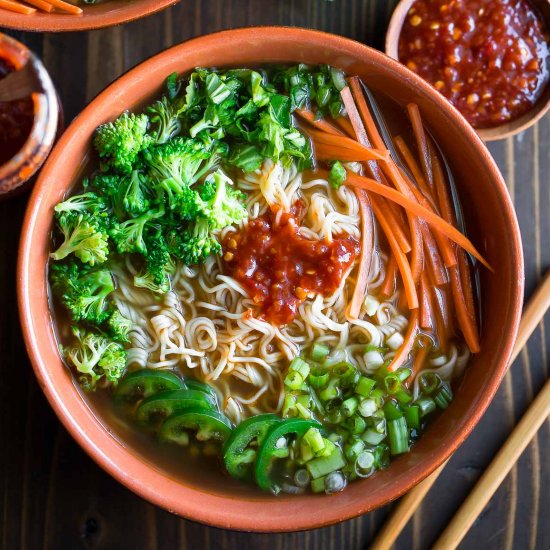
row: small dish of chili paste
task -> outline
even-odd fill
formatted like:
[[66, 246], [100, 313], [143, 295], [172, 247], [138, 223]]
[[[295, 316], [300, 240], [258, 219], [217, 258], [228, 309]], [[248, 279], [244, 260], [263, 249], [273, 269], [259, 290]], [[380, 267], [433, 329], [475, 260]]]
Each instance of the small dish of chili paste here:
[[45, 161], [53, 145], [57, 133], [60, 116], [58, 98], [50, 77], [40, 60], [24, 45], [0, 32], [0, 84], [9, 74], [28, 66], [39, 84], [35, 93], [10, 101], [0, 101], [0, 200], [5, 198], [29, 186], [33, 180], [33, 176]]
[[[0, 101], [0, 165], [4, 164], [12, 158], [19, 152], [30, 135], [34, 120], [34, 104], [31, 97], [24, 98], [11, 101]], [[0, 57], [0, 81], [10, 73], [16, 70], [15, 66], [8, 60]]]
[[404, 14], [397, 45], [398, 60], [431, 84], [453, 104], [476, 129], [488, 129], [512, 122], [529, 112], [545, 93], [550, 75], [550, 35], [542, 14], [531, 0], [417, 0], [409, 4]]

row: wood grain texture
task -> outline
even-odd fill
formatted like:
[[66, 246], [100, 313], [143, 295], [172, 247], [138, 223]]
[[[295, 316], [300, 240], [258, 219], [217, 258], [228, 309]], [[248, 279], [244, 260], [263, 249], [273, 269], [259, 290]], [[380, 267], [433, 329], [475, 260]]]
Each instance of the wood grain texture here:
[[[22, 343], [15, 300], [15, 266], [17, 241], [27, 197], [0, 203], [0, 435], [0, 549], [43, 548], [169, 549], [316, 550], [364, 549], [389, 511], [389, 507], [332, 527], [308, 532], [279, 535], [248, 534], [213, 529], [175, 517], [142, 501], [99, 469], [72, 440], [58, 422], [37, 385]], [[40, 54], [57, 85], [67, 120], [71, 120], [102, 88], [127, 69], [168, 46], [199, 35], [226, 28], [273, 24], [304, 26], [334, 32], [382, 49], [385, 29], [395, 0], [184, 0], [178, 6], [150, 18], [123, 27], [80, 34], [44, 35], [9, 32]], [[403, 532], [395, 548], [416, 550], [430, 547], [549, 375], [548, 357], [550, 316], [546, 318], [510, 371], [492, 405], [472, 435], [457, 452], [416, 515]], [[550, 525], [547, 520], [550, 507], [550, 425], [547, 421], [462, 543], [461, 549], [550, 548]], [[546, 116], [536, 127], [515, 138], [489, 146], [503, 173], [514, 199], [523, 236], [526, 264], [526, 294], [530, 295], [542, 273], [550, 264], [550, 116]]]

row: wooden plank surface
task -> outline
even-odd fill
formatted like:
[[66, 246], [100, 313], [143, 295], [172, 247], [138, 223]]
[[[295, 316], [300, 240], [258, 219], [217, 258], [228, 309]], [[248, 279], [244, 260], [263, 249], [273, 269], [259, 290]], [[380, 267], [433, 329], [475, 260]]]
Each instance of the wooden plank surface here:
[[[20, 335], [15, 297], [15, 270], [17, 241], [27, 196], [0, 204], [0, 549], [152, 548], [270, 550], [310, 549], [335, 550], [368, 548], [368, 542], [391, 509], [386, 508], [333, 527], [298, 534], [272, 535], [247, 534], [213, 529], [175, 517], [141, 500], [109, 477], [84, 454], [57, 421], [35, 381]], [[79, 34], [45, 35], [8, 32], [34, 49], [42, 57], [58, 88], [67, 120], [71, 120], [94, 95], [124, 71], [166, 47], [198, 35], [232, 27], [273, 24], [304, 26], [338, 33], [382, 49], [385, 29], [395, 0], [184, 0], [180, 5], [148, 19], [118, 28]], [[461, 447], [396, 545], [400, 549], [428, 549], [549, 375], [548, 349], [550, 342], [547, 317], [507, 376], [493, 404], [467, 442]], [[463, 542], [461, 548], [505, 549], [550, 548], [550, 459], [550, 424], [548, 420]], [[526, 261], [526, 295], [531, 293], [544, 270], [550, 266], [550, 116], [546, 116], [537, 126], [518, 137], [490, 145], [490, 149], [503, 172], [516, 206], [523, 236]]]

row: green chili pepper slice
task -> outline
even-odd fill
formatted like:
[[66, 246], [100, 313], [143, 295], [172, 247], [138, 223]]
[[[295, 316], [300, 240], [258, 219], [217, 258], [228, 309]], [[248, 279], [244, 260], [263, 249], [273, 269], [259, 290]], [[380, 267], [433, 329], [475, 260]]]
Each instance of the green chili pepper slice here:
[[195, 438], [201, 442], [213, 440], [224, 442], [231, 436], [232, 426], [229, 420], [222, 414], [214, 410], [202, 409], [198, 407], [189, 407], [173, 414], [165, 420], [160, 429], [159, 434], [160, 439], [165, 442], [170, 442], [185, 446], [189, 443], [190, 432], [195, 432]]
[[291, 435], [302, 436], [312, 427], [322, 429], [322, 425], [314, 420], [309, 420], [298, 418], [290, 418], [282, 421], [271, 428], [259, 450], [256, 460], [255, 474], [257, 483], [261, 489], [268, 491], [272, 491], [276, 489], [276, 485], [270, 477], [270, 473], [272, 462], [278, 455], [277, 443], [280, 439]]
[[217, 395], [215, 391], [212, 387], [205, 383], [194, 379], [186, 378], [184, 381], [185, 387], [191, 390], [194, 390], [202, 392], [208, 395], [217, 400]]
[[161, 370], [143, 369], [126, 374], [118, 385], [114, 393], [115, 398], [125, 403], [130, 404], [136, 403], [140, 400], [161, 392], [172, 390], [176, 390], [184, 388], [184, 381], [174, 373], [167, 370]]
[[168, 417], [174, 413], [190, 407], [215, 410], [217, 406], [215, 400], [211, 397], [202, 392], [188, 389], [180, 389], [156, 394], [144, 400], [137, 409], [136, 418], [139, 423], [153, 427], [157, 426]]
[[[252, 417], [242, 422], [236, 427], [231, 436], [226, 443], [224, 449], [224, 461], [226, 469], [231, 476], [237, 479], [245, 479], [249, 477], [252, 472], [253, 466], [257, 453], [257, 449], [260, 447], [268, 432], [274, 425], [281, 422], [281, 418], [274, 414], [261, 414]], [[249, 446], [256, 441], [256, 449]]]

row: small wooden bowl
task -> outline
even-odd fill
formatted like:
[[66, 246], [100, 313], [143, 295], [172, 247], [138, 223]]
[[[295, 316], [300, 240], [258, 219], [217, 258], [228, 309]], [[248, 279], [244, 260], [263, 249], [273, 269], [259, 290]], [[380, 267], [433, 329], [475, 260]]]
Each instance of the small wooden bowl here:
[[[547, 83], [545, 90], [535, 105], [527, 112], [518, 118], [495, 127], [489, 128], [475, 129], [479, 136], [485, 141], [493, 141], [503, 139], [514, 135], [524, 131], [533, 125], [545, 114], [550, 110], [550, 83]], [[409, 10], [416, 0], [401, 0], [396, 7], [391, 18], [386, 34], [385, 49], [387, 55], [399, 61], [398, 50], [399, 40], [402, 28]], [[544, 20], [546, 28], [550, 31], [550, 0], [529, 0], [534, 4]]]
[[163, 9], [176, 4], [180, 0], [107, 0], [98, 4], [80, 6], [84, 9], [82, 15], [75, 15], [58, 12], [46, 13], [39, 10], [30, 15], [16, 13], [0, 8], [0, 27], [8, 28], [26, 31], [56, 32], [71, 31], [79, 31], [103, 28], [129, 22], [155, 13]]

